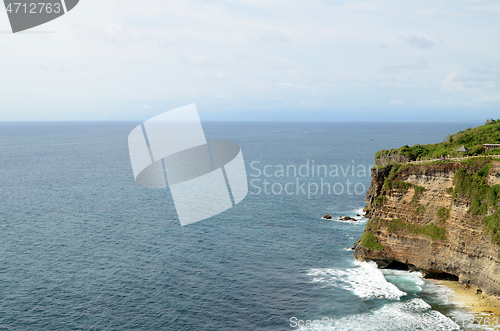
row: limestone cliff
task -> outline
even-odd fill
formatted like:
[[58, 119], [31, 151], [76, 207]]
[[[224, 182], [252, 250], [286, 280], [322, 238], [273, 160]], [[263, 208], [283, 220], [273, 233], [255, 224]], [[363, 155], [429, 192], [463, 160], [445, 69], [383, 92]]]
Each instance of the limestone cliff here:
[[500, 176], [500, 162], [485, 158], [453, 163], [437, 162], [426, 164], [394, 164], [372, 169], [372, 182], [366, 197], [367, 204], [365, 211], [370, 220], [367, 224], [362, 239], [355, 244], [355, 258], [362, 260], [374, 260], [381, 268], [395, 266], [405, 266], [412, 270], [420, 270], [426, 276], [437, 277], [442, 276], [455, 278], [461, 283], [475, 286], [489, 294], [500, 295], [500, 230], [499, 226]]

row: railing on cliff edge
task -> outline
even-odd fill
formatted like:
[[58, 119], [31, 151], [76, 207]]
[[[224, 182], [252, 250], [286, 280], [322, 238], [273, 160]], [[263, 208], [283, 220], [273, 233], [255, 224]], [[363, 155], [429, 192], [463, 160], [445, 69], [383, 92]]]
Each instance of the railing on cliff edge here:
[[[499, 159], [500, 157], [500, 155], [479, 155], [477, 156], [470, 156], [458, 158], [445, 158], [444, 162], [445, 161], [461, 161], [473, 158], [477, 158], [481, 157], [482, 158], [489, 157]], [[403, 164], [416, 164], [432, 162], [439, 161], [444, 161], [438, 158], [437, 159], [421, 160], [416, 161], [400, 162]]]

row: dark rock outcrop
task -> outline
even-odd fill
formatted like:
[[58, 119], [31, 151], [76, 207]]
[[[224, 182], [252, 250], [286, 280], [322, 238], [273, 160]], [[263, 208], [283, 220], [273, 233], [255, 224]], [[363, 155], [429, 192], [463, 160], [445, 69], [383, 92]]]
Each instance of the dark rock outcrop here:
[[353, 221], [357, 221], [357, 220], [348, 216], [343, 217], [339, 218], [339, 221], [350, 221], [348, 222]]

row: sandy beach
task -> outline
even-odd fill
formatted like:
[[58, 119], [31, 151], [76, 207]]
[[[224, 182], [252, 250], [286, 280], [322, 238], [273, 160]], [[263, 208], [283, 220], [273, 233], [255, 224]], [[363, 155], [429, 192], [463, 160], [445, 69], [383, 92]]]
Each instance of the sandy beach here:
[[473, 323], [480, 325], [488, 325], [493, 326], [495, 330], [500, 330], [500, 299], [483, 293], [473, 286], [465, 286], [455, 281], [438, 280], [438, 284], [444, 285], [453, 291], [453, 294], [450, 299], [457, 305], [468, 309], [476, 317]]

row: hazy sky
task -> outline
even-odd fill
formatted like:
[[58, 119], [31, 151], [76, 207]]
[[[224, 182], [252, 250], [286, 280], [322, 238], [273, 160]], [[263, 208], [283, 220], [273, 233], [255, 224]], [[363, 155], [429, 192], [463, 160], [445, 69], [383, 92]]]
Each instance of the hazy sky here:
[[214, 0], [210, 1], [168, 0], [81, 0], [79, 5], [63, 17], [33, 29], [28, 33], [12, 34], [4, 7], [0, 11], [0, 120], [144, 120], [177, 106], [196, 103], [203, 120], [355, 120], [482, 121], [490, 117], [500, 118], [500, 1], [433, 0], [377, 1], [370, 2], [311, 0]]

